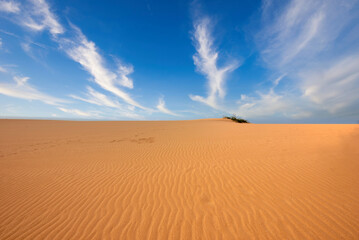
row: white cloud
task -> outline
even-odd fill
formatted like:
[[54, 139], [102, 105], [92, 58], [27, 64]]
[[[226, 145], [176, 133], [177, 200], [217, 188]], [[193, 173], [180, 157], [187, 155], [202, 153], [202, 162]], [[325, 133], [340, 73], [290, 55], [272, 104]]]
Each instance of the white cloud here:
[[275, 85], [273, 87], [279, 86], [278, 85], [282, 79], [287, 75], [285, 74], [283, 74], [277, 78], [273, 81], [273, 85]]
[[158, 101], [157, 109], [161, 112], [171, 115], [175, 116], [179, 116], [179, 115], [173, 112], [166, 108], [164, 99], [163, 98], [162, 96], [160, 99], [159, 97], [159, 103]]
[[77, 115], [83, 117], [90, 117], [94, 116], [94, 114], [87, 112], [82, 111], [77, 109], [69, 109], [61, 107], [58, 107], [58, 109], [66, 113], [71, 113], [69, 114]]
[[31, 52], [31, 48], [30, 43], [26, 42], [27, 43], [21, 43], [21, 48], [28, 54], [32, 53]]
[[[87, 91], [86, 96], [85, 98], [74, 95], [70, 95], [70, 97], [79, 100], [96, 105], [105, 107], [109, 107], [112, 108], [111, 111], [106, 114], [105, 109], [102, 108], [102, 116], [105, 117], [112, 119], [118, 119], [118, 117], [123, 117], [133, 119], [143, 119], [143, 116], [139, 115], [139, 114], [134, 112], [135, 108], [131, 105], [124, 106], [117, 101], [108, 97], [108, 96], [97, 91], [90, 87], [87, 87]], [[113, 109], [117, 109], [118, 110], [113, 110]]]
[[65, 32], [64, 28], [58, 21], [55, 15], [51, 11], [48, 4], [45, 0], [29, 0], [23, 3], [20, 10], [20, 6], [17, 2], [9, 1], [0, 1], [0, 10], [5, 11], [12, 14], [12, 19], [15, 23], [33, 31], [38, 31], [49, 30], [53, 37], [54, 37]]
[[[128, 110], [116, 101], [110, 99], [105, 95], [88, 88], [87, 98], [72, 95], [72, 97], [89, 103], [122, 109], [126, 112], [135, 110], [135, 107], [150, 112], [154, 110], [146, 108], [133, 99], [129, 94], [119, 87], [125, 87], [133, 90], [133, 81], [129, 76], [133, 71], [133, 66], [129, 64], [124, 64], [117, 60], [117, 69], [114, 71], [107, 67], [106, 61], [101, 55], [94, 42], [87, 39], [80, 29], [70, 23], [71, 31], [67, 31], [68, 34], [75, 33], [70, 37], [65, 37], [61, 34], [65, 32], [65, 28], [59, 23], [55, 14], [51, 11], [49, 6], [45, 0], [29, 0], [30, 4], [23, 8], [21, 15], [16, 15], [17, 19], [15, 22], [32, 30], [37, 31], [48, 30], [52, 35], [52, 40], [59, 44], [60, 48], [73, 60], [81, 65], [93, 78], [92, 80], [96, 83], [103, 89], [110, 92], [121, 99], [127, 104], [131, 106]], [[23, 50], [31, 56], [31, 47], [29, 43], [33, 42], [22, 43]]]
[[17, 86], [24, 86], [27, 82], [29, 79], [29, 77], [22, 77], [14, 76], [13, 80], [16, 82]]
[[51, 105], [58, 105], [61, 103], [66, 103], [66, 101], [62, 99], [56, 98], [41, 92], [29, 84], [28, 83], [29, 78], [27, 77], [20, 77], [16, 76], [12, 79], [16, 82], [14, 83], [0, 83], [0, 94], [6, 95], [12, 97], [24, 99], [29, 100], [38, 100]]
[[134, 72], [133, 67], [132, 65], [127, 66], [119, 64], [118, 65], [118, 81], [120, 85], [131, 89], [133, 88], [133, 80], [126, 75], [128, 75]]
[[213, 45], [213, 39], [210, 32], [209, 28], [210, 22], [209, 18], [203, 18], [194, 23], [194, 27], [195, 31], [194, 36], [195, 45], [197, 53], [193, 57], [194, 63], [196, 66], [198, 71], [204, 75], [205, 75], [208, 81], [208, 96], [204, 97], [195, 95], [189, 95], [192, 100], [201, 102], [206, 104], [214, 108], [218, 108], [218, 98], [223, 99], [226, 93], [225, 90], [225, 81], [228, 74], [229, 73], [237, 68], [238, 64], [236, 62], [232, 62], [222, 67], [217, 67], [218, 53]]
[[107, 68], [102, 57], [98, 52], [98, 50], [94, 42], [90, 41], [84, 36], [79, 28], [72, 26], [76, 34], [75, 39], [63, 39], [59, 40], [61, 47], [68, 55], [72, 59], [80, 64], [87, 72], [93, 76], [94, 80], [99, 86], [108, 91], [119, 97], [127, 103], [134, 106], [144, 110], [149, 110], [132, 99], [130, 95], [116, 86], [116, 84], [125, 85], [128, 87], [133, 87], [132, 81], [126, 77], [133, 71], [131, 67], [127, 67], [121, 66], [119, 68], [120, 72], [119, 76]]
[[279, 93], [275, 92], [275, 88], [285, 75], [283, 75], [273, 81], [273, 85], [267, 93], [259, 92], [254, 96], [241, 95], [241, 99], [238, 101], [239, 107], [234, 112], [243, 117], [248, 118], [262, 118], [274, 116], [280, 116], [292, 119], [299, 119], [324, 117], [328, 118], [330, 114], [335, 115], [355, 112], [359, 103], [359, 69], [359, 55], [345, 57], [344, 59], [335, 59], [332, 64], [318, 65], [322, 67], [313, 67], [304, 72], [299, 73], [298, 82], [298, 93], [285, 91]]
[[[291, 0], [278, 17], [274, 18], [274, 20], [268, 24], [268, 19], [266, 18], [264, 29], [260, 32], [259, 37], [260, 40], [264, 41], [264, 45], [261, 50], [262, 56], [269, 66], [281, 67], [289, 62], [293, 59], [308, 47], [310, 47], [309, 43], [313, 40], [319, 32], [319, 27], [324, 17], [324, 13], [322, 12], [322, 8], [318, 5], [318, 1], [312, 1], [312, 2], [296, 0]], [[268, 8], [263, 6], [263, 15], [268, 17]], [[263, 5], [268, 4], [265, 1]]]
[[6, 1], [2, 0], [4, 1], [0, 1], [0, 11], [5, 12], [12, 13], [16, 13], [20, 12], [19, 3], [18, 3], [14, 1]]
[[[260, 53], [266, 67], [281, 75], [273, 84], [266, 94], [251, 95], [247, 102], [240, 100], [239, 113], [250, 117], [263, 116], [282, 115], [291, 118], [314, 118], [325, 115], [331, 115], [343, 114], [358, 111], [359, 97], [357, 93], [359, 89], [359, 36], [353, 33], [358, 26], [357, 21], [358, 2], [354, 0], [343, 1], [337, 0], [321, 0], [311, 1], [291, 0], [285, 6], [278, 1], [263, 1], [262, 10], [263, 25], [256, 38]], [[284, 79], [288, 89], [277, 94], [273, 89]]]
[[324, 66], [320, 69], [316, 68], [300, 74], [302, 80], [300, 84], [304, 97], [308, 97], [311, 101], [332, 113], [335, 113], [341, 109], [351, 105], [358, 104], [359, 100], [359, 55], [348, 56], [343, 59], [336, 60], [331, 66]]
[[45, 45], [34, 42], [28, 39], [24, 40], [26, 41], [20, 43], [20, 45], [23, 51], [31, 58], [42, 65], [47, 67], [48, 65], [46, 58], [48, 51], [47, 46]]
[[241, 98], [240, 106], [237, 110], [233, 111], [238, 115], [245, 118], [256, 118], [260, 117], [271, 116], [285, 112], [289, 110], [292, 103], [287, 99], [283, 96], [276, 93], [272, 89], [267, 93], [257, 92], [258, 97], [254, 97], [250, 98], [247, 96], [245, 98]]
[[35, 31], [41, 31], [45, 29], [48, 29], [53, 36], [56, 36], [57, 34], [61, 34], [65, 31], [63, 27], [58, 21], [56, 17], [51, 11], [49, 7], [49, 6], [45, 0], [30, 0], [30, 1], [32, 5], [30, 9], [26, 11], [26, 13], [22, 18], [22, 23], [24, 26], [29, 28]]
[[[334, 41], [337, 40], [344, 28], [353, 21], [355, 12], [352, 12], [357, 0], [349, 0], [344, 2], [339, 0], [319, 0], [313, 1], [291, 0], [285, 5], [278, 3], [276, 11], [263, 7], [263, 11], [262, 16], [264, 21], [262, 30], [257, 34], [257, 41], [263, 58], [269, 67], [281, 70], [283, 67], [292, 68], [303, 65], [309, 60], [321, 53], [332, 49]], [[264, 1], [263, 6], [269, 4]], [[271, 14], [271, 18], [267, 17]]]
[[7, 72], [6, 68], [5, 68], [1, 66], [0, 67], [0, 72], [5, 73]]
[[122, 108], [122, 105], [116, 101], [113, 100], [108, 98], [107, 96], [101, 93], [96, 91], [92, 88], [91, 87], [87, 87], [87, 95], [86, 93], [87, 98], [84, 98], [73, 95], [69, 95], [73, 98], [76, 99], [93, 104], [100, 106], [104, 106], [116, 108]]

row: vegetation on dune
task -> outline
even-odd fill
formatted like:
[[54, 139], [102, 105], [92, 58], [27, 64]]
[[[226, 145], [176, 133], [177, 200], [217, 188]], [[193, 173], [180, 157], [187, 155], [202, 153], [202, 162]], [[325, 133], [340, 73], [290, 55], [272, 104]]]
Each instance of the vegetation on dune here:
[[224, 118], [229, 119], [236, 122], [241, 123], [248, 123], [250, 122], [246, 120], [238, 117], [234, 114], [231, 116], [224, 116]]

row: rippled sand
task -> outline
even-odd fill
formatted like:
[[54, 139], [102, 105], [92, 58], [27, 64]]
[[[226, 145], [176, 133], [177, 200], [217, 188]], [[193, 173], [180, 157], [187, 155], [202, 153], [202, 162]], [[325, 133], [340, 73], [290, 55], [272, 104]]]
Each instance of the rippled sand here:
[[238, 124], [223, 118], [191, 121], [135, 122], [87, 122], [20, 120], [0, 120], [0, 239], [327, 239], [359, 239], [359, 125], [276, 125]]

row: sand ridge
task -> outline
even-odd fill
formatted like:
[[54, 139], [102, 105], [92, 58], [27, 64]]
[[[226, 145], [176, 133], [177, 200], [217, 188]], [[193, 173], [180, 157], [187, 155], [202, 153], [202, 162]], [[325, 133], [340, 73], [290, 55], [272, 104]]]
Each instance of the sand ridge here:
[[87, 122], [73, 121], [17, 120], [0, 120], [0, 239], [359, 239], [359, 130], [359, 125], [239, 124], [223, 119], [208, 119], [191, 121]]

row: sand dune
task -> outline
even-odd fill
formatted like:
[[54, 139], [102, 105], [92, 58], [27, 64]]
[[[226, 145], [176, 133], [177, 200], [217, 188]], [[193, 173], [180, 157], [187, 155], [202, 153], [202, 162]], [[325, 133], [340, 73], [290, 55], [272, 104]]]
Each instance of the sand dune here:
[[0, 239], [359, 239], [359, 125], [274, 125], [238, 124], [224, 118], [192, 121], [134, 122], [87, 122], [20, 120], [0, 120]]

